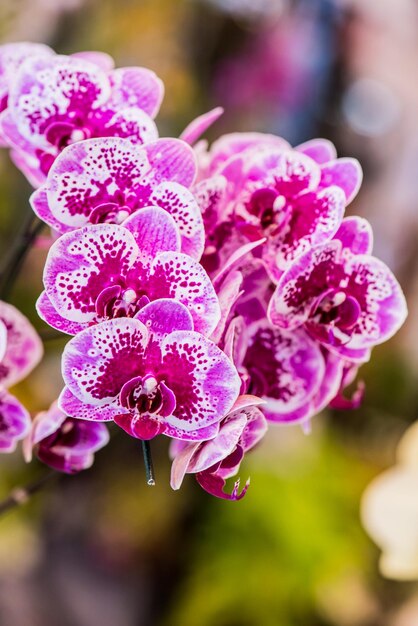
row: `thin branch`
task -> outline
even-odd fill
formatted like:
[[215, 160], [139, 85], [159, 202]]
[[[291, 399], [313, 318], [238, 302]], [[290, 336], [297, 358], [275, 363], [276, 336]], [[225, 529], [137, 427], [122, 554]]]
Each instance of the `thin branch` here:
[[33, 495], [42, 490], [49, 482], [63, 475], [53, 469], [37, 480], [30, 483], [22, 487], [15, 487], [11, 492], [7, 498], [0, 502], [0, 515], [1, 515], [13, 509], [21, 506], [27, 503]]
[[2, 268], [0, 274], [0, 299], [7, 299], [16, 278], [22, 266], [24, 261], [34, 242], [44, 226], [43, 222], [33, 214], [30, 214], [20, 234], [17, 238], [16, 242]]

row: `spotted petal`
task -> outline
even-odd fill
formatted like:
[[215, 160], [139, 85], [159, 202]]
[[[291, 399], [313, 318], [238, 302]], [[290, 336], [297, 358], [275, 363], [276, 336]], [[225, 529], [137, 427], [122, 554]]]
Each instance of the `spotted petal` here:
[[0, 384], [4, 387], [10, 387], [26, 377], [31, 372], [41, 359], [43, 354], [43, 348], [42, 343], [35, 330], [26, 317], [19, 312], [14, 306], [0, 301], [0, 320], [7, 330], [7, 346], [6, 351], [0, 365]]
[[[141, 369], [149, 336], [147, 329], [140, 321], [127, 318], [110, 320], [84, 330], [74, 337], [65, 347], [62, 362], [62, 371], [64, 380], [72, 394], [85, 403], [99, 406], [112, 405], [119, 406], [118, 399], [119, 394], [124, 384], [133, 378], [145, 372]], [[65, 409], [61, 400], [61, 408]]]
[[268, 419], [273, 421], [286, 422], [290, 415], [293, 422], [295, 412], [305, 411], [305, 407], [318, 391], [324, 375], [325, 365], [318, 343], [310, 338], [305, 331], [299, 330], [289, 333], [273, 327], [266, 322], [261, 322], [254, 325], [251, 329], [251, 338], [244, 362], [250, 376], [252, 392], [266, 401], [263, 411]]
[[172, 252], [166, 252], [158, 255], [151, 264], [149, 286], [147, 293], [151, 300], [155, 300], [159, 298], [172, 298], [184, 304], [188, 309], [194, 322], [194, 329], [205, 335], [210, 335], [220, 319], [220, 305], [214, 288], [208, 276], [202, 266], [196, 261], [184, 254]]
[[177, 404], [172, 416], [167, 419], [168, 424], [186, 431], [190, 431], [215, 423], [228, 413], [238, 395], [240, 387], [240, 380], [235, 368], [223, 352], [214, 344], [196, 332], [178, 331], [169, 335], [161, 344], [162, 360], [162, 370], [165, 374], [166, 383], [175, 393]]
[[80, 230], [69, 232], [58, 239], [50, 248], [44, 270], [44, 286], [49, 299], [58, 313], [73, 322], [84, 323], [93, 321], [96, 316], [96, 300], [106, 287], [118, 284], [119, 277], [127, 274], [129, 269], [138, 258], [139, 250], [131, 233], [125, 228], [108, 224], [99, 224], [94, 226], [87, 226]]
[[188, 185], [193, 181], [195, 170], [195, 161], [191, 149], [185, 143], [175, 139], [162, 139], [140, 148], [136, 147], [128, 140], [115, 137], [88, 140], [70, 145], [58, 156], [49, 173], [47, 185], [47, 196], [51, 212], [59, 222], [75, 228], [82, 226], [88, 222], [93, 209], [105, 205], [112, 204], [117, 206], [116, 221], [122, 221], [135, 209], [159, 203], [149, 200], [153, 191], [160, 183], [172, 181]]
[[71, 114], [84, 116], [92, 109], [96, 109], [106, 101], [110, 94], [110, 85], [106, 75], [97, 66], [85, 60], [72, 57], [58, 55], [49, 57], [36, 57], [27, 59], [21, 66], [10, 91], [9, 104], [21, 134], [40, 148], [48, 148], [49, 143], [45, 134], [47, 129], [51, 124], [71, 119]]

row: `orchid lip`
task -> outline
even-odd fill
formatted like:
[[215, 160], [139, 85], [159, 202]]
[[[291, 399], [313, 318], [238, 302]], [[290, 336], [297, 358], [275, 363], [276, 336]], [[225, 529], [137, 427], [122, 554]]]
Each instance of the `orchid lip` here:
[[151, 373], [144, 376], [138, 376], [131, 379], [124, 384], [120, 392], [120, 402], [123, 407], [141, 413], [157, 414], [163, 417], [168, 417], [174, 411], [176, 404], [175, 396], [171, 389], [166, 385], [164, 381], [158, 381]]
[[127, 205], [120, 206], [119, 204], [111, 202], [103, 203], [95, 207], [90, 214], [89, 221], [94, 224], [104, 223], [106, 222], [120, 224], [126, 220], [131, 215], [131, 210]]

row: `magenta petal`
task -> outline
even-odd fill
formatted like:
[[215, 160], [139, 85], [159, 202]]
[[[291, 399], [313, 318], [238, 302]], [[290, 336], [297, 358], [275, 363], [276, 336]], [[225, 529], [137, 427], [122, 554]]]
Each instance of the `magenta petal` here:
[[175, 252], [180, 251], [180, 236], [179, 231], [172, 216], [166, 211], [158, 207], [148, 207], [139, 210], [134, 213], [127, 219], [123, 223], [123, 227], [128, 229], [132, 234], [138, 247], [141, 251], [141, 255], [145, 255], [154, 258], [161, 252], [171, 251]]
[[162, 297], [170, 297], [182, 303], [188, 308], [193, 320], [195, 330], [205, 335], [210, 335], [219, 321], [221, 313], [218, 299], [213, 286], [206, 272], [199, 263], [185, 254], [170, 252], [166, 252], [158, 255], [152, 264], [150, 269], [151, 275], [149, 296], [152, 300]]
[[155, 73], [146, 68], [140, 67], [126, 67], [124, 68], [118, 68], [112, 71], [109, 76], [112, 89], [110, 100], [110, 105], [120, 109], [127, 105], [137, 107], [152, 117], [156, 116], [160, 107], [164, 93], [164, 87], [162, 82]]
[[159, 140], [151, 143], [144, 147], [151, 169], [154, 174], [154, 181], [158, 182], [166, 180], [178, 183], [186, 187], [190, 187], [195, 180], [197, 167], [195, 154], [190, 146], [185, 142], [178, 139], [170, 138], [163, 138]]
[[85, 403], [103, 406], [116, 402], [120, 391], [124, 383], [141, 373], [140, 369], [149, 337], [148, 329], [138, 320], [123, 318], [108, 321], [89, 328], [81, 332], [69, 341], [64, 350], [62, 361], [62, 370], [64, 381], [74, 395]]
[[295, 149], [309, 157], [319, 164], [324, 164], [336, 159], [337, 155], [335, 147], [329, 140], [320, 138], [321, 139], [313, 139], [297, 146]]
[[114, 422], [133, 437], [143, 440], [149, 440], [160, 434], [163, 426], [157, 419], [144, 415], [139, 417], [128, 414], [115, 415]]
[[267, 147], [276, 148], [280, 150], [285, 150], [289, 148], [289, 144], [283, 139], [274, 135], [254, 132], [246, 133], [231, 133], [222, 136], [212, 144], [210, 152], [210, 174], [217, 173], [230, 158], [254, 149], [261, 149]]
[[203, 252], [205, 235], [201, 213], [196, 200], [193, 195], [186, 187], [174, 182], [165, 182], [157, 186], [153, 191], [149, 199], [150, 203], [158, 206], [166, 210], [173, 218], [179, 230], [181, 237], [181, 251], [199, 261]]
[[98, 406], [88, 404], [80, 400], [75, 396], [71, 392], [66, 386], [61, 393], [58, 402], [59, 409], [67, 415], [77, 419], [81, 419], [99, 422], [103, 422], [112, 421], [116, 415], [123, 413], [125, 411], [121, 406], [104, 405]]
[[176, 330], [193, 330], [193, 320], [187, 308], [182, 304], [170, 299], [159, 299], [144, 306], [134, 318], [137, 319], [143, 323], [152, 334], [160, 338]]
[[185, 430], [181, 428], [172, 426], [168, 424], [165, 424], [163, 434], [169, 437], [179, 439], [183, 442], [199, 442], [211, 439], [217, 435], [219, 430], [219, 422], [216, 422], [207, 426], [193, 430]]
[[218, 293], [221, 315], [218, 323], [211, 336], [212, 341], [219, 343], [225, 331], [226, 325], [235, 304], [242, 293], [243, 275], [239, 272], [234, 270], [228, 274], [218, 289]]
[[46, 292], [52, 304], [59, 314], [73, 322], [84, 323], [92, 322], [96, 317], [96, 302], [101, 292], [110, 285], [117, 284], [121, 276], [125, 276], [138, 256], [139, 250], [131, 233], [122, 226], [106, 224], [89, 225], [77, 231], [72, 231], [61, 236], [50, 248], [45, 266], [43, 279]]
[[35, 330], [25, 316], [24, 316], [12, 305], [0, 301], [0, 320], [5, 326], [7, 330], [7, 346], [5, 354], [0, 365], [0, 382], [3, 387], [10, 387], [26, 377], [36, 366], [40, 361], [43, 355], [43, 345]]
[[49, 145], [45, 135], [46, 130], [49, 125], [68, 116], [70, 109], [83, 113], [99, 107], [107, 100], [110, 94], [110, 85], [105, 73], [100, 70], [97, 66], [85, 60], [72, 57], [54, 55], [46, 58], [36, 57], [27, 59], [21, 66], [11, 89], [9, 102], [20, 133], [33, 144], [40, 148], [48, 149]]
[[49, 226], [60, 233], [68, 232], [71, 229], [55, 218], [49, 207], [46, 189], [44, 185], [32, 193], [29, 200], [34, 213]]
[[363, 176], [362, 169], [358, 161], [352, 158], [341, 158], [333, 161], [329, 162], [322, 166], [321, 171], [321, 187], [327, 187], [333, 185], [340, 187], [345, 193], [347, 205], [351, 202], [357, 194], [361, 185]]
[[247, 418], [243, 413], [237, 412], [229, 418], [221, 425], [218, 435], [213, 439], [202, 444], [190, 460], [187, 473], [196, 473], [204, 471], [217, 464], [230, 455], [236, 447], [247, 423]]
[[267, 321], [254, 324], [250, 330], [251, 338], [244, 362], [250, 376], [251, 384], [251, 392], [265, 400], [263, 411], [269, 420], [278, 421], [286, 421], [286, 414], [298, 412], [307, 405], [319, 389], [325, 370], [325, 363], [318, 343], [310, 338], [306, 332], [302, 329], [291, 332], [282, 331], [269, 325]]
[[339, 239], [343, 245], [343, 249], [347, 249], [354, 254], [371, 254], [373, 246], [373, 232], [370, 224], [366, 219], [355, 216], [350, 216], [343, 220], [340, 227], [334, 237], [334, 239]]
[[3, 390], [0, 390], [0, 452], [5, 453], [13, 452], [16, 448], [17, 442], [25, 437], [30, 429], [31, 421], [29, 413], [19, 401], [14, 396]]
[[150, 116], [142, 110], [134, 106], [125, 106], [124, 108], [108, 110], [103, 111], [102, 114], [106, 121], [102, 123], [102, 127], [95, 133], [100, 136], [125, 138], [130, 140], [130, 142], [138, 146], [154, 141], [158, 139], [158, 130], [154, 122]]
[[216, 107], [210, 111], [194, 119], [185, 129], [180, 136], [181, 139], [191, 145], [195, 144], [204, 132], [217, 121], [224, 111], [223, 107]]
[[235, 482], [231, 494], [226, 493], [224, 490], [226, 482], [222, 477], [207, 472], [203, 472], [195, 475], [198, 483], [205, 491], [214, 496], [223, 499], [237, 501], [244, 497], [249, 487], [249, 479], [241, 491], [239, 491], [240, 484], [239, 480]]
[[73, 322], [62, 316], [56, 310], [45, 291], [43, 291], [40, 295], [36, 303], [36, 309], [40, 318], [53, 328], [69, 335], [75, 335], [89, 325], [84, 323]]
[[223, 352], [214, 344], [196, 332], [179, 331], [169, 334], [161, 343], [162, 361], [162, 370], [167, 386], [175, 392], [177, 405], [173, 415], [166, 420], [169, 425], [187, 432], [208, 426], [218, 421], [227, 414], [238, 396], [240, 385], [240, 380], [236, 369]]

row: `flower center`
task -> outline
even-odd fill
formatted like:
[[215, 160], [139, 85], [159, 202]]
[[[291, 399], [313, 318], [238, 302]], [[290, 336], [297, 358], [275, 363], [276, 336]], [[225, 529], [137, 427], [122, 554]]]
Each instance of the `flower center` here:
[[108, 203], [103, 203], [94, 208], [91, 213], [89, 219], [92, 224], [107, 223], [116, 224], [120, 224], [130, 216], [131, 212], [130, 207], [123, 205], [121, 206], [113, 202], [106, 202]]
[[138, 294], [132, 287], [124, 288], [120, 285], [110, 285], [102, 290], [96, 299], [95, 305], [96, 313], [99, 318], [110, 319], [121, 317], [132, 317], [141, 309], [151, 301], [145, 294]]
[[90, 130], [75, 123], [65, 121], [67, 122], [54, 122], [47, 127], [46, 132], [46, 140], [60, 150], [69, 145], [90, 138], [91, 134]]
[[120, 392], [120, 402], [123, 407], [127, 409], [134, 410], [140, 414], [146, 413], [166, 417], [171, 415], [176, 405], [175, 395], [167, 385], [162, 381], [159, 382], [151, 373], [144, 376], [140, 376], [133, 378], [124, 384]]
[[284, 210], [286, 206], [286, 199], [275, 190], [271, 188], [262, 188], [253, 192], [246, 206], [247, 210], [253, 215], [258, 218], [261, 228], [265, 231], [269, 231], [284, 227], [288, 219], [286, 210]]
[[361, 308], [356, 298], [348, 295], [344, 291], [332, 290], [324, 295], [314, 309], [312, 320], [316, 329], [315, 331], [310, 324], [311, 331], [314, 330], [314, 334], [325, 339], [332, 344], [343, 344], [349, 341], [359, 318], [361, 313]]

